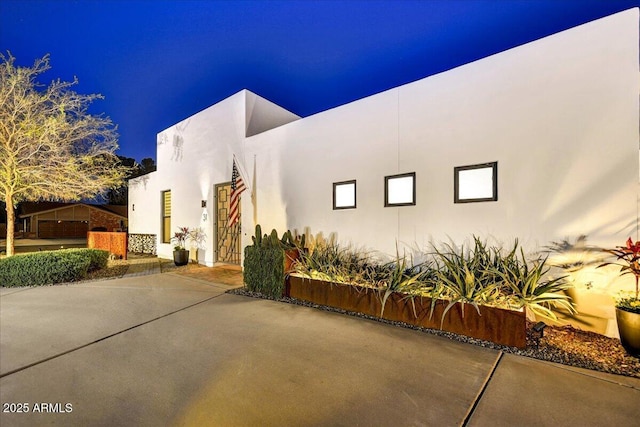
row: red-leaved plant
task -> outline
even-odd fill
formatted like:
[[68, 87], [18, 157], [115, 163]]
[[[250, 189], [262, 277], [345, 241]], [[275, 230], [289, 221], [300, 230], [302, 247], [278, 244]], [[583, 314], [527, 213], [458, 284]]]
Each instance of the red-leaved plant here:
[[174, 250], [184, 250], [185, 248], [186, 241], [190, 236], [190, 231], [188, 227], [178, 227], [178, 231], [174, 233], [174, 236], [170, 239], [176, 243], [174, 247]]
[[615, 265], [620, 266], [620, 275], [631, 274], [635, 275], [635, 297], [630, 297], [622, 298], [617, 302], [616, 306], [621, 309], [636, 313], [640, 313], [639, 285], [640, 275], [640, 240], [634, 243], [630, 236], [626, 242], [626, 246], [618, 246], [614, 249], [605, 249], [604, 251], [616, 257], [616, 261], [603, 263], [597, 268], [609, 265]]

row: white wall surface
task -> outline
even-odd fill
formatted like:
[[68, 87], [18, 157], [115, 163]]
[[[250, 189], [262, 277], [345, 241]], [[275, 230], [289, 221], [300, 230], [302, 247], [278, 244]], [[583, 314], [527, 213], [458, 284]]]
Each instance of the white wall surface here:
[[[159, 133], [157, 139], [157, 172], [131, 181], [129, 196], [130, 233], [152, 233], [158, 235], [158, 257], [172, 258], [173, 244], [161, 244], [161, 191], [171, 190], [172, 200], [171, 225], [173, 234], [179, 227], [202, 228], [207, 237], [198, 255], [199, 262], [212, 266], [216, 260], [215, 247], [215, 215], [214, 186], [231, 181], [232, 161], [234, 154], [242, 164], [245, 155], [242, 143], [247, 131], [258, 132], [298, 118], [299, 117], [245, 90], [244, 90], [196, 114]], [[207, 200], [206, 208], [201, 207], [201, 200]], [[144, 213], [138, 207], [150, 206]], [[146, 185], [142, 185], [141, 179], [147, 179]], [[135, 213], [132, 208], [134, 203], [136, 207]]]
[[[638, 60], [638, 9], [614, 15], [407, 85], [393, 89], [280, 127], [246, 139], [246, 157], [255, 156], [257, 190], [257, 218], [267, 232], [271, 227], [337, 234], [339, 240], [394, 254], [397, 241], [404, 246], [425, 248], [431, 240], [462, 242], [473, 234], [509, 243], [516, 237], [531, 251], [554, 241], [586, 234], [590, 243], [609, 246], [622, 243], [629, 236], [637, 236], [639, 79]], [[453, 204], [453, 167], [498, 161], [498, 202]], [[384, 208], [384, 175], [417, 172], [417, 206]], [[332, 182], [357, 179], [357, 210], [332, 210]], [[244, 205], [246, 214], [253, 206]]]
[[[557, 241], [586, 235], [588, 244], [610, 247], [622, 244], [629, 235], [638, 240], [640, 90], [638, 9], [635, 8], [406, 85], [303, 119], [247, 91], [240, 92], [158, 134], [157, 172], [150, 175], [147, 184], [130, 187], [130, 232], [160, 234], [160, 191], [172, 189], [172, 226], [202, 227], [208, 237], [198, 259], [209, 266], [215, 262], [214, 205], [213, 186], [230, 181], [233, 153], [237, 158], [255, 197], [247, 190], [242, 197], [243, 248], [250, 243], [256, 221], [268, 233], [272, 228], [338, 237], [339, 242], [394, 255], [398, 244], [400, 251], [429, 250], [429, 242], [469, 242], [472, 235], [509, 245], [517, 238], [530, 253]], [[454, 167], [498, 161], [498, 202], [454, 204]], [[416, 206], [384, 207], [384, 176], [415, 171], [417, 189]], [[357, 209], [332, 210], [332, 182], [357, 179]], [[607, 335], [615, 334], [612, 299], [591, 298], [592, 313], [603, 319]], [[614, 281], [615, 272], [604, 274], [602, 269], [591, 273], [603, 293], [630, 286], [630, 282]], [[171, 259], [172, 245], [159, 244], [158, 255]], [[206, 209], [200, 207], [201, 200], [208, 200]], [[148, 206], [147, 211], [138, 211], [140, 205]]]
[[151, 173], [129, 180], [128, 187], [128, 196], [129, 200], [128, 209], [128, 228], [130, 233], [141, 234], [158, 234], [158, 242], [162, 237], [158, 232], [161, 223], [160, 218], [161, 201], [160, 200], [160, 189], [158, 185], [158, 172], [151, 172]]

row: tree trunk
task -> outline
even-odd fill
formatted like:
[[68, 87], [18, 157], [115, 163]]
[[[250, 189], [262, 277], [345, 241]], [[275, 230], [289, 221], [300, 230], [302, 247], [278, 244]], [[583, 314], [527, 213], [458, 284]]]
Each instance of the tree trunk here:
[[14, 255], [14, 239], [15, 219], [14, 204], [12, 195], [7, 195], [6, 201], [7, 223], [6, 256], [8, 257]]

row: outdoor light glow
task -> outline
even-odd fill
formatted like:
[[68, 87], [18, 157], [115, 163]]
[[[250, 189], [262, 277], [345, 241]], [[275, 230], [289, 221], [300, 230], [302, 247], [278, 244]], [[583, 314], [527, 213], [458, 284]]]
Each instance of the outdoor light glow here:
[[414, 203], [413, 195], [414, 193], [414, 176], [403, 176], [405, 177], [391, 178], [388, 179], [388, 191], [387, 204], [403, 204]]
[[459, 171], [458, 180], [459, 178], [459, 192], [458, 196], [460, 200], [471, 199], [478, 199], [493, 198], [493, 167], [488, 167], [486, 168], [472, 169]]

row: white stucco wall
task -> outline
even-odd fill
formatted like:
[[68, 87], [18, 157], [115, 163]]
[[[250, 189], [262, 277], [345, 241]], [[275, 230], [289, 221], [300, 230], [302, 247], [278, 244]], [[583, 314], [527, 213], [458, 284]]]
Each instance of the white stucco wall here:
[[[160, 233], [161, 190], [172, 190], [172, 230], [179, 226], [202, 227], [208, 238], [199, 255], [200, 262], [211, 265], [215, 262], [214, 185], [230, 181], [232, 157], [235, 153], [249, 186], [254, 188], [255, 198], [247, 190], [242, 197], [243, 247], [251, 243], [255, 222], [262, 224], [263, 232], [293, 230], [336, 237], [340, 242], [393, 255], [396, 251], [429, 250], [429, 242], [468, 242], [473, 234], [508, 246], [517, 238], [530, 253], [554, 242], [586, 235], [589, 244], [608, 247], [622, 244], [629, 235], [638, 240], [640, 91], [638, 7], [355, 102], [302, 119], [246, 90], [240, 92], [158, 134], [157, 171], [143, 184], [134, 179], [130, 188], [129, 226], [131, 233]], [[454, 167], [498, 161], [498, 202], [454, 204]], [[590, 271], [598, 298], [587, 295], [589, 312], [603, 320], [598, 330], [614, 336], [615, 322], [610, 294], [631, 284], [613, 278], [617, 272]], [[415, 171], [417, 183], [416, 206], [384, 207], [384, 176]], [[332, 183], [357, 179], [357, 209], [332, 210]], [[158, 256], [172, 258], [172, 244], [159, 244]], [[207, 208], [201, 208], [201, 200], [207, 200]]]
[[[202, 227], [207, 237], [198, 254], [199, 262], [211, 266], [216, 261], [215, 246], [215, 212], [214, 185], [230, 182], [233, 154], [241, 161], [245, 155], [242, 143], [248, 130], [256, 133], [299, 117], [247, 91], [244, 90], [196, 114], [159, 133], [157, 137], [157, 171], [148, 176], [146, 186], [138, 182], [145, 177], [132, 180], [129, 196], [130, 233], [152, 233], [158, 236], [158, 256], [172, 259], [173, 245], [161, 243], [161, 191], [171, 190], [172, 199], [171, 222], [172, 234], [180, 227]], [[201, 207], [201, 200], [207, 200], [206, 208]], [[149, 206], [144, 213], [138, 206]], [[136, 210], [131, 209], [135, 203]]]
[[160, 211], [161, 207], [160, 196], [160, 190], [158, 186], [158, 172], [153, 172], [128, 181], [128, 196], [129, 200], [128, 209], [128, 216], [129, 232], [139, 234], [157, 234], [160, 227]]
[[[622, 243], [629, 236], [637, 236], [639, 79], [638, 60], [638, 9], [632, 9], [466, 65], [443, 73], [348, 104], [245, 139], [249, 171], [255, 162], [257, 185], [257, 220], [266, 228], [308, 230], [312, 233], [336, 233], [338, 240], [394, 254], [397, 242], [408, 247], [426, 247], [431, 240], [462, 242], [473, 234], [509, 243], [516, 237], [531, 251], [554, 241], [586, 234], [590, 243], [608, 246]], [[453, 204], [453, 167], [498, 161], [498, 202]], [[417, 176], [417, 206], [384, 208], [383, 176], [415, 171]], [[357, 209], [332, 211], [332, 182], [357, 179]], [[244, 212], [250, 212], [252, 205], [245, 199]], [[251, 242], [248, 227], [245, 243]]]

